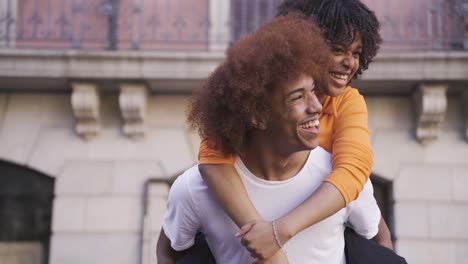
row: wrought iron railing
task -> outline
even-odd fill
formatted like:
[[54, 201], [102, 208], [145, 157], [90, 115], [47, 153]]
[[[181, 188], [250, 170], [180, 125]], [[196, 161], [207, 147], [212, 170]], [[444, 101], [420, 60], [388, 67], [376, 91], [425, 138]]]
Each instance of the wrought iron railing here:
[[468, 50], [467, 34], [468, 28], [468, 0], [462, 0], [363, 0], [371, 9], [375, 11], [381, 23], [381, 33], [384, 40], [383, 50], [391, 51], [410, 50]]
[[[1, 0], [10, 2], [9, 9], [13, 9], [13, 2], [16, 2], [17, 9], [16, 16], [16, 34], [14, 41], [16, 48], [93, 49], [126, 50], [203, 50], [207, 48], [208, 40], [208, 4], [208, 0], [90, 0]], [[8, 38], [11, 34], [4, 34], [2, 38]], [[12, 42], [11, 38], [6, 40]]]
[[[468, 50], [468, 0], [362, 0], [369, 8], [375, 12], [381, 23], [381, 34], [384, 40], [382, 51], [418, 51], [441, 50]], [[270, 18], [276, 11], [276, 7], [282, 0], [231, 0], [232, 5], [232, 33], [233, 39], [237, 39], [241, 35], [254, 30], [262, 22]]]
[[275, 16], [277, 7], [283, 0], [231, 0], [231, 41], [239, 39], [241, 35], [254, 31], [260, 24], [274, 17]]
[[[255, 30], [260, 24], [274, 16], [277, 5], [283, 0], [62, 0], [0, 0], [0, 47], [27, 48], [102, 50], [123, 50], [204, 51], [209, 50], [213, 43], [226, 44], [236, 40], [243, 34]], [[416, 50], [420, 51], [437, 50], [468, 50], [468, 0], [362, 0], [375, 11], [382, 24], [381, 32], [384, 39], [383, 51]], [[224, 19], [215, 19], [223, 13], [215, 9], [220, 3], [214, 1], [230, 2], [229, 11]], [[213, 28], [227, 28], [228, 33], [224, 35], [213, 32]]]

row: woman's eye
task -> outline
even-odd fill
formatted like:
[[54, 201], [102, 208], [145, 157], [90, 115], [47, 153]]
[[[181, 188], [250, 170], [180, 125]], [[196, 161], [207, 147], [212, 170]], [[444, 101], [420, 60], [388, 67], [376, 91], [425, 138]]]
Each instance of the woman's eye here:
[[294, 101], [298, 100], [302, 98], [302, 94], [301, 96], [297, 96], [292, 98], [292, 101]]
[[361, 52], [354, 52], [353, 55], [355, 58], [359, 58], [361, 56]]
[[333, 47], [332, 50], [334, 53], [343, 53], [344, 52], [342, 48], [338, 47]]

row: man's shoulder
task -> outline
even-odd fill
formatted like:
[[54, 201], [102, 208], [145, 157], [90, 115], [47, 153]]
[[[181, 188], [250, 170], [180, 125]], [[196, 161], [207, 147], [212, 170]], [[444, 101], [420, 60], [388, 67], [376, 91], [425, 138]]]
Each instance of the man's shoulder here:
[[307, 165], [316, 169], [319, 169], [328, 175], [332, 170], [332, 164], [331, 160], [332, 156], [330, 152], [327, 151], [321, 147], [316, 147], [316, 148], [310, 151], [309, 157], [307, 161]]
[[171, 187], [170, 194], [173, 198], [180, 199], [189, 199], [191, 194], [194, 189], [197, 189], [197, 186], [203, 186], [204, 183], [198, 168], [198, 164], [197, 164], [183, 172], [180, 176], [178, 176], [174, 182]]

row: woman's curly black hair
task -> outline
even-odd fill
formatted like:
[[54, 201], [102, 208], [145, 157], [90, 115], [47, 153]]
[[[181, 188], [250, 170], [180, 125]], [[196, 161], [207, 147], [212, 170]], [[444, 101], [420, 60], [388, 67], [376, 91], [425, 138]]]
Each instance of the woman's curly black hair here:
[[363, 49], [360, 58], [360, 65], [354, 77], [356, 78], [366, 70], [376, 55], [382, 41], [382, 39], [379, 33], [380, 24], [374, 12], [370, 10], [367, 6], [358, 0], [285, 0], [278, 7], [278, 16], [285, 15], [291, 12], [299, 12], [308, 17], [314, 17], [322, 30], [327, 41], [331, 44], [343, 44], [347, 46], [351, 44], [358, 33], [362, 36]]
[[293, 13], [278, 17], [260, 27], [256, 32], [245, 36], [228, 49], [224, 63], [218, 66], [201, 88], [192, 96], [191, 107], [188, 113], [188, 123], [192, 129], [197, 130], [202, 138], [208, 138], [210, 146], [228, 155], [239, 155], [248, 138], [249, 132], [258, 128], [259, 123], [267, 125], [270, 119], [271, 101], [271, 94], [278, 88], [297, 80], [302, 74], [310, 75], [314, 80], [316, 87], [326, 87], [326, 78], [331, 56], [329, 47], [316, 23], [297, 13]]

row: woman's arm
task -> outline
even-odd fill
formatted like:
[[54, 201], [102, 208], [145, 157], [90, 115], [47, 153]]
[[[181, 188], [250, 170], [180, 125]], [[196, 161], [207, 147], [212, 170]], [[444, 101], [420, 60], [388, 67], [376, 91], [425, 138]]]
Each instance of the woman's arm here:
[[336, 187], [328, 182], [323, 182], [315, 192], [300, 205], [290, 212], [276, 221], [277, 222], [279, 238], [282, 244], [284, 244], [292, 237], [306, 228], [334, 214], [346, 206], [345, 202], [342, 195]]
[[232, 164], [220, 164], [216, 165], [200, 164], [199, 167], [200, 172], [204, 180], [220, 205], [235, 223], [240, 227], [254, 220], [261, 220], [261, 217], [250, 200], [240, 177]]
[[336, 117], [333, 126], [333, 134], [331, 146], [333, 170], [326, 181], [331, 183], [340, 190], [347, 204], [356, 199], [362, 190], [364, 185], [370, 176], [373, 163], [373, 154], [370, 139], [370, 132], [368, 128], [368, 113], [364, 98], [359, 93], [355, 88], [347, 88], [341, 96], [335, 98], [336, 112]]

